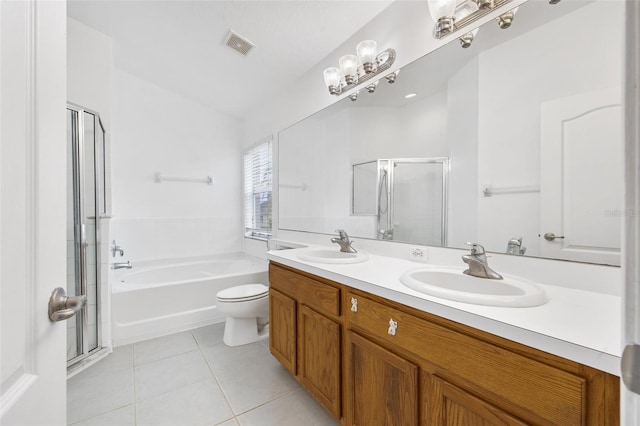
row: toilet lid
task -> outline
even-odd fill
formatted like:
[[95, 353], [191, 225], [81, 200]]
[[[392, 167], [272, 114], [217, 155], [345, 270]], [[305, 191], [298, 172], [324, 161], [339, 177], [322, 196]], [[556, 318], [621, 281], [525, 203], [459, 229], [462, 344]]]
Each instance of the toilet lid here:
[[240, 285], [225, 289], [217, 293], [217, 299], [225, 301], [239, 301], [259, 299], [268, 295], [268, 287], [262, 284], [248, 284], [246, 285]]

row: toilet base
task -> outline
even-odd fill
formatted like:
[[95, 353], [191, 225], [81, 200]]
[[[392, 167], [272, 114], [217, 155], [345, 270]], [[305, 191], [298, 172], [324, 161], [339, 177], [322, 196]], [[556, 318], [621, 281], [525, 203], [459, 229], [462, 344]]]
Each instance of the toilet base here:
[[259, 326], [258, 318], [254, 317], [250, 318], [240, 318], [227, 316], [224, 330], [223, 341], [227, 346], [238, 346], [257, 342], [268, 335], [268, 325], [263, 325]]

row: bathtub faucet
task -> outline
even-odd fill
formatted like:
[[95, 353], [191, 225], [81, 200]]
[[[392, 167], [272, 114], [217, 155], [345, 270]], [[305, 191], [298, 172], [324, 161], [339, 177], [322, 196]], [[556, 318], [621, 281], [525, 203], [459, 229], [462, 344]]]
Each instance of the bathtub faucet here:
[[126, 261], [128, 262], [116, 262], [112, 263], [111, 267], [113, 270], [122, 269], [132, 269], [133, 266], [132, 266], [130, 261]]

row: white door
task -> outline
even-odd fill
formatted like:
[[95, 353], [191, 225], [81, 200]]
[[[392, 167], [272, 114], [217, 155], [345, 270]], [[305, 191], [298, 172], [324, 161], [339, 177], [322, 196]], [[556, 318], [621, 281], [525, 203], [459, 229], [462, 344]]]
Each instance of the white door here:
[[626, 171], [625, 178], [626, 187], [625, 202], [625, 247], [623, 303], [624, 315], [622, 331], [624, 351], [621, 368], [623, 383], [621, 387], [621, 402], [622, 408], [621, 425], [640, 425], [640, 62], [640, 2], [626, 2], [625, 7], [626, 24], [625, 107], [625, 121], [626, 125], [625, 144]]
[[66, 4], [61, 1], [13, 1], [1, 0], [0, 5], [0, 252], [0, 423], [4, 425], [64, 425], [66, 420], [66, 329], [64, 322], [50, 322], [48, 315], [48, 301], [53, 288], [65, 286], [66, 278], [65, 192], [66, 138]]
[[541, 107], [541, 216], [540, 243], [542, 256], [570, 260], [620, 265], [621, 232], [623, 211], [623, 126], [620, 87], [606, 90], [590, 92], [546, 102]]

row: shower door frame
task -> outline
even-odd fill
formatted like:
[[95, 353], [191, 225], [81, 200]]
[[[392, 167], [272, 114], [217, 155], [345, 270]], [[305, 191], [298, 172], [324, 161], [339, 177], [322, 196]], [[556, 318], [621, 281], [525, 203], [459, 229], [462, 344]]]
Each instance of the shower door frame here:
[[[101, 208], [107, 213], [106, 182], [106, 147], [107, 143], [106, 132], [99, 113], [71, 102], [67, 102], [67, 110], [72, 112], [71, 119], [73, 130], [72, 137], [73, 161], [67, 166], [73, 168], [74, 226], [74, 267], [76, 271], [75, 280], [76, 291], [80, 290], [81, 294], [87, 295], [87, 246], [86, 221], [84, 198], [86, 185], [85, 130], [84, 113], [94, 115], [94, 135], [98, 130], [102, 131], [102, 153], [99, 155], [94, 136], [94, 148], [93, 164], [94, 170], [95, 238], [96, 310], [96, 348], [89, 349], [88, 329], [89, 331], [88, 304], [82, 311], [82, 322], [81, 345], [76, 341], [78, 353], [74, 358], [67, 360], [67, 372], [76, 372], [75, 367], [85, 365], [92, 360], [106, 349], [102, 344], [102, 300], [101, 296], [102, 276], [102, 268], [101, 227], [100, 220], [103, 215]], [[100, 184], [100, 176], [104, 178]]]
[[[448, 192], [450, 164], [450, 159], [447, 157], [433, 157], [429, 158], [397, 158], [377, 159], [378, 171], [378, 175], [377, 184], [379, 189], [381, 182], [381, 170], [385, 165], [387, 168], [387, 218], [386, 229], [393, 230], [394, 218], [394, 169], [397, 163], [426, 164], [441, 164], [442, 168], [442, 197], [441, 246], [446, 248], [448, 236], [447, 234], [448, 226]], [[376, 192], [376, 203], [378, 207], [376, 237], [379, 238], [378, 234], [381, 224], [379, 210], [381, 206], [380, 191]]]

